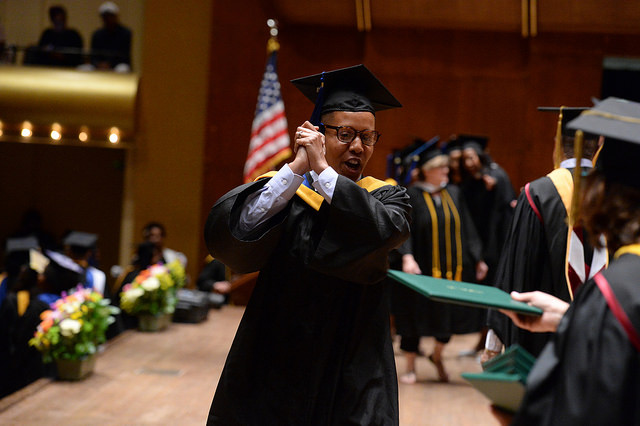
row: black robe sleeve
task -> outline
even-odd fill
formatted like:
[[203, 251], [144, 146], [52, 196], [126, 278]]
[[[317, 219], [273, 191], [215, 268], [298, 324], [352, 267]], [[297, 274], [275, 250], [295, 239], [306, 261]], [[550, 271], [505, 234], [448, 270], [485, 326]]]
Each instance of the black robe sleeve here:
[[282, 222], [287, 213], [287, 208], [256, 228], [248, 237], [240, 238], [237, 229], [237, 225], [244, 202], [248, 195], [256, 191], [267, 183], [269, 179], [265, 178], [252, 183], [245, 184], [232, 190], [219, 199], [212, 208], [205, 225], [204, 237], [208, 249], [212, 256], [231, 268], [235, 273], [247, 273], [259, 270], [264, 266], [275, 247], [278, 243], [282, 232]]
[[[549, 344], [545, 347], [528, 378], [526, 395], [513, 424], [520, 425], [626, 425], [640, 424], [640, 355], [630, 342], [628, 336], [609, 308], [605, 299], [592, 279], [579, 289], [575, 300], [560, 323], [557, 333]], [[640, 271], [640, 257], [627, 255], [622, 257], [604, 273], [618, 299], [636, 328], [640, 323], [640, 294], [638, 290]]]

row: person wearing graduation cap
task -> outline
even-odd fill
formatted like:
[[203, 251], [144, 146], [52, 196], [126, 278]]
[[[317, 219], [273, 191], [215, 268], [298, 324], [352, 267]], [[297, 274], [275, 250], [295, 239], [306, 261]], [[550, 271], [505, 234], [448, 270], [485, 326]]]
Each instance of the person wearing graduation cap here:
[[[567, 124], [588, 108], [580, 107], [542, 107], [538, 110], [558, 113], [558, 125], [555, 139], [554, 158], [555, 170], [548, 174], [525, 185], [518, 199], [512, 223], [509, 230], [498, 269], [496, 286], [509, 293], [513, 291], [522, 292], [542, 291], [567, 302], [571, 301], [577, 288], [603, 268], [608, 262], [606, 250], [592, 247], [584, 230], [579, 227], [569, 226], [568, 222], [574, 183], [573, 172], [577, 163], [574, 152], [574, 131], [567, 128]], [[495, 311], [488, 311], [488, 322], [491, 330], [488, 334], [483, 359], [488, 360], [502, 351], [503, 344], [509, 346], [517, 343], [536, 357], [550, 338], [551, 333], [532, 333], [516, 326], [505, 316]], [[582, 174], [587, 174], [593, 167], [592, 162], [599, 144], [599, 135], [584, 133], [580, 163]]]
[[16, 391], [44, 375], [46, 371], [39, 352], [28, 344], [40, 322], [40, 314], [50, 306], [40, 299], [40, 290], [36, 271], [30, 269], [29, 250], [39, 250], [39, 244], [37, 238], [33, 236], [19, 238], [11, 238], [7, 240], [6, 249], [6, 266], [8, 277], [2, 284], [8, 286], [5, 299], [0, 304], [0, 398]]
[[207, 220], [204, 234], [210, 254], [240, 274], [260, 270], [259, 277], [229, 352], [209, 413], [208, 424], [398, 424], [397, 378], [389, 324], [388, 289], [385, 279], [389, 252], [408, 238], [410, 207], [405, 189], [362, 175], [380, 137], [375, 118], [378, 111], [402, 106], [366, 67], [360, 65], [293, 80], [294, 84], [316, 105], [312, 119], [299, 126], [295, 133], [295, 158], [270, 177], [263, 177], [234, 189], [215, 203]]
[[444, 147], [444, 151], [448, 154], [449, 158], [449, 179], [450, 183], [458, 185], [462, 183], [461, 160], [462, 162], [462, 140], [457, 137], [457, 135], [452, 135], [449, 139]]
[[463, 179], [461, 186], [466, 202], [483, 245], [484, 257], [489, 269], [483, 283], [491, 285], [495, 283], [496, 272], [502, 249], [513, 214], [513, 206], [516, 197], [510, 179], [504, 170], [490, 158], [486, 151], [488, 141], [487, 137], [476, 135], [459, 135], [458, 139], [462, 145], [462, 167], [461, 172]]
[[106, 276], [104, 272], [91, 265], [91, 260], [95, 253], [97, 248], [96, 244], [99, 237], [95, 234], [76, 231], [72, 231], [64, 238], [63, 242], [66, 255], [70, 258], [77, 264], [84, 269], [84, 279], [81, 281], [85, 288], [90, 288], [104, 295], [106, 288]]
[[592, 425], [636, 424], [640, 422], [640, 170], [640, 103], [609, 97], [568, 124], [569, 129], [605, 136], [605, 141], [594, 171], [587, 177], [581, 200], [580, 215], [595, 247], [600, 247], [603, 243], [597, 236], [604, 235], [608, 249], [613, 255], [609, 267], [581, 286], [569, 308], [563, 317], [552, 340], [546, 345], [528, 377], [526, 393], [513, 425], [587, 424]]
[[[483, 279], [487, 266], [482, 260], [482, 245], [458, 187], [448, 185], [448, 157], [438, 146], [436, 141], [426, 143], [420, 156], [417, 181], [408, 189], [412, 207], [411, 238], [401, 247], [403, 272], [425, 275], [459, 281], [473, 281]], [[482, 328], [484, 317], [482, 310], [432, 301], [401, 285], [395, 285], [394, 289], [394, 313], [397, 333], [402, 336], [400, 347], [404, 352], [407, 364], [405, 373], [399, 377], [402, 383], [411, 384], [416, 382], [415, 360], [419, 351], [420, 336], [434, 336], [436, 340], [434, 351], [428, 358], [436, 367], [439, 381], [448, 382], [448, 375], [442, 361], [442, 351], [453, 334], [476, 332]]]

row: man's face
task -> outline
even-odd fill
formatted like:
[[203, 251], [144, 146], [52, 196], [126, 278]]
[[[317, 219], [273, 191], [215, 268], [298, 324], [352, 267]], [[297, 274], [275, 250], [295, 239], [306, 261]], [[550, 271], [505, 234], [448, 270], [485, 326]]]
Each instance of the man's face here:
[[147, 239], [150, 242], [154, 244], [158, 247], [161, 247], [163, 243], [163, 238], [162, 231], [159, 227], [154, 227], [149, 230], [149, 233]]
[[463, 150], [462, 159], [464, 168], [473, 176], [478, 175], [481, 171], [482, 167], [479, 156], [476, 151], [472, 148], [467, 148]]
[[[328, 164], [339, 174], [355, 181], [359, 179], [374, 150], [373, 146], [364, 145], [358, 135], [351, 143], [343, 143], [338, 140], [336, 130], [327, 128], [325, 134], [326, 159]], [[323, 123], [328, 125], [337, 126], [349, 126], [358, 131], [367, 130], [375, 130], [375, 118], [373, 114], [369, 112], [355, 112], [337, 111], [323, 115]]]

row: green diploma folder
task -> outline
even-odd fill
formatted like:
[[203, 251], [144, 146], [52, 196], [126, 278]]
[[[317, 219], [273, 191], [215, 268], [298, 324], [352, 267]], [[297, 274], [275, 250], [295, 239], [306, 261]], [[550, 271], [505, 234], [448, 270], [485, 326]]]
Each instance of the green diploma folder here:
[[485, 308], [503, 309], [531, 315], [542, 315], [541, 309], [512, 299], [510, 295], [501, 289], [495, 287], [443, 279], [422, 275], [410, 274], [395, 270], [389, 270], [388, 275], [395, 280], [433, 300]]
[[516, 412], [521, 404], [525, 391], [525, 386], [528, 375], [535, 362], [535, 358], [523, 348], [516, 344], [506, 349], [502, 354], [482, 364], [484, 372], [478, 373], [462, 373], [462, 377], [468, 381], [472, 386], [482, 393], [496, 406], [511, 412]]

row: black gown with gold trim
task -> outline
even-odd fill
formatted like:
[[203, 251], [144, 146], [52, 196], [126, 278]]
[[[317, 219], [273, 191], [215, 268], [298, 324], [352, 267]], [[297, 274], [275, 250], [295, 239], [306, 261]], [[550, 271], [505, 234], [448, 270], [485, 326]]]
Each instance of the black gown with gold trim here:
[[322, 201], [322, 197], [303, 185], [283, 210], [243, 238], [238, 238], [238, 218], [247, 195], [256, 191], [269, 180], [265, 179], [238, 187], [221, 198], [212, 208], [205, 227], [205, 239], [210, 253], [235, 271], [243, 273], [260, 270], [260, 275], [233, 342], [211, 406], [208, 423], [225, 425], [278, 424], [359, 424], [398, 425], [397, 379], [389, 326], [389, 293], [385, 280], [388, 254], [408, 237], [410, 207], [405, 190], [370, 178], [363, 179], [357, 184], [339, 175], [331, 204]]
[[[507, 292], [529, 292], [538, 290], [555, 296], [567, 302], [573, 300], [566, 272], [568, 257], [568, 239], [567, 210], [571, 200], [573, 179], [569, 169], [557, 169], [548, 175], [532, 181], [519, 197], [499, 267], [496, 286]], [[507, 316], [495, 311], [489, 311], [488, 318], [489, 326], [507, 347], [517, 343], [536, 357], [553, 334], [549, 333], [533, 333], [516, 327]], [[584, 256], [588, 264], [593, 256], [593, 249], [585, 239], [583, 243]], [[535, 205], [537, 212], [532, 208], [531, 203]], [[526, 195], [527, 190], [532, 201]]]

